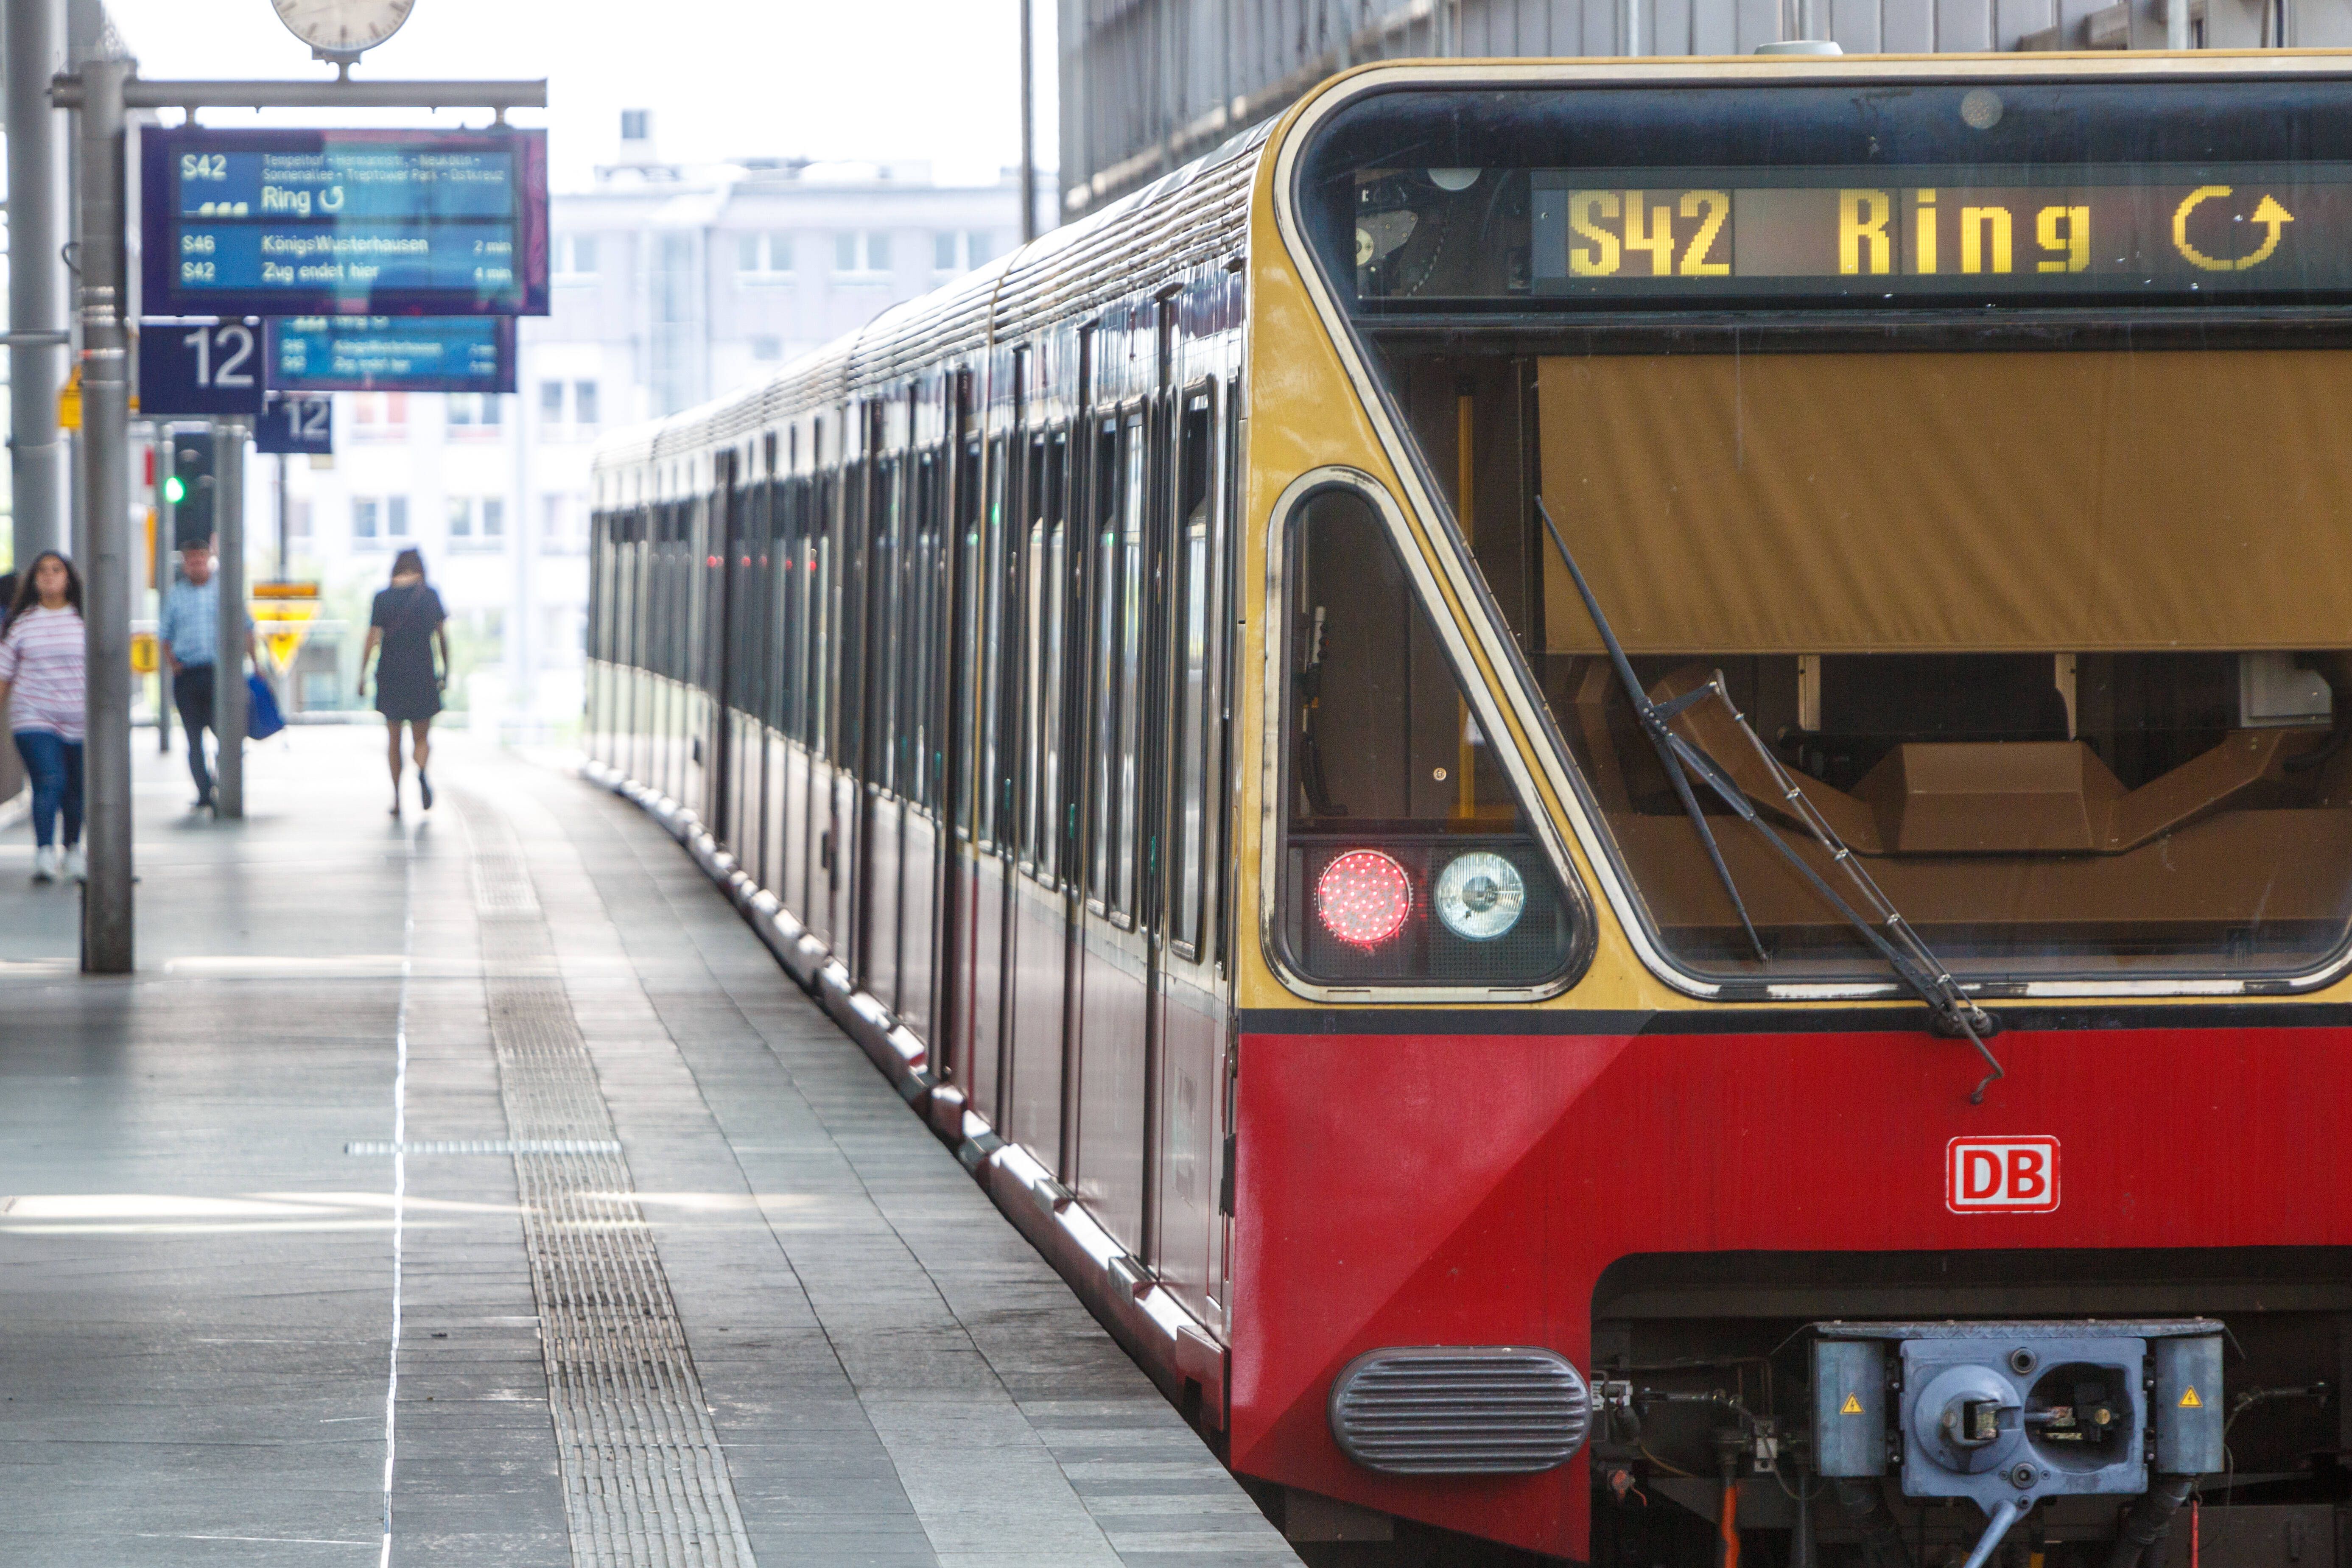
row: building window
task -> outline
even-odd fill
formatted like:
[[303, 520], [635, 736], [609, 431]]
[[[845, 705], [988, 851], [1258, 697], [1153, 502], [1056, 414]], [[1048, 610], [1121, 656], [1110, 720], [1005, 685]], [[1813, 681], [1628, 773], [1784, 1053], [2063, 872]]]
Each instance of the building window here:
[[404, 495], [383, 498], [356, 498], [352, 502], [352, 532], [355, 548], [381, 548], [392, 542], [407, 541], [409, 535], [407, 499]]
[[936, 231], [933, 236], [934, 270], [941, 274], [952, 274], [975, 268], [992, 258], [995, 253], [992, 231]]
[[787, 232], [741, 234], [738, 236], [738, 275], [742, 280], [750, 282], [787, 280], [794, 271], [793, 237]]
[[768, 335], [758, 335], [751, 338], [751, 344], [752, 356], [755, 361], [777, 361], [782, 357], [782, 339]]
[[358, 433], [379, 437], [405, 437], [407, 426], [407, 395], [403, 393], [363, 393], [352, 395], [352, 422]]
[[502, 426], [501, 396], [494, 394], [450, 394], [446, 398], [448, 425], [454, 429], [495, 432]]
[[562, 421], [564, 404], [564, 383], [551, 380], [541, 383], [540, 416], [543, 424], [549, 426], [560, 425]]
[[287, 508], [288, 533], [289, 540], [308, 542], [312, 537], [312, 500], [310, 497], [296, 496], [288, 498]]
[[450, 547], [454, 550], [496, 549], [503, 541], [503, 498], [494, 497], [452, 497], [447, 499], [446, 512]]
[[583, 429], [593, 429], [600, 424], [598, 384], [594, 380], [579, 380], [573, 384], [573, 416], [575, 423]]
[[851, 231], [835, 235], [835, 272], [842, 274], [874, 274], [889, 272], [891, 266], [891, 237], [883, 231]]
[[575, 553], [584, 551], [586, 543], [584, 522], [587, 512], [584, 495], [549, 493], [541, 496], [541, 526], [540, 548], [543, 554]]
[[591, 235], [566, 235], [556, 237], [552, 247], [552, 279], [561, 282], [592, 282], [598, 271], [597, 237]]

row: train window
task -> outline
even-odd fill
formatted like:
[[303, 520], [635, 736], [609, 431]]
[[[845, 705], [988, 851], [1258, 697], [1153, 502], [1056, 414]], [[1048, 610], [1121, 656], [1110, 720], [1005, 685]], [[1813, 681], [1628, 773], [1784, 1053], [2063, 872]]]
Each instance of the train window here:
[[1046, 436], [1037, 433], [1027, 439], [1024, 457], [1023, 490], [1025, 538], [1020, 572], [1022, 636], [1020, 719], [1020, 770], [1018, 858], [1023, 868], [1035, 875], [1039, 860], [1038, 799], [1043, 775], [1043, 717], [1039, 701], [1045, 648], [1045, 457]]
[[1308, 497], [1292, 521], [1286, 583], [1287, 672], [1285, 804], [1287, 821], [1278, 877], [1281, 941], [1289, 965], [1307, 979], [1328, 984], [1528, 988], [1558, 980], [1578, 954], [1580, 922], [1546, 852], [1528, 832], [1512, 786], [1467, 711], [1463, 688], [1417, 597], [1383, 519], [1359, 492], [1333, 488]]
[[[1212, 816], [1221, 833], [1229, 832], [1235, 754], [1234, 741], [1234, 689], [1238, 651], [1237, 589], [1240, 583], [1239, 475], [1242, 468], [1241, 428], [1241, 382], [1237, 375], [1224, 384], [1223, 461], [1219, 477], [1221, 531], [1219, 548], [1223, 591], [1218, 595], [1221, 647], [1216, 703], [1220, 736], [1213, 784], [1214, 805]], [[1230, 963], [1234, 880], [1238, 869], [1230, 847], [1221, 844], [1212, 893], [1216, 904], [1211, 913], [1220, 965]]]
[[873, 567], [871, 502], [872, 468], [868, 460], [861, 457], [845, 465], [840, 514], [840, 634], [836, 642], [837, 679], [835, 699], [840, 763], [863, 777], [868, 763], [865, 752], [866, 637], [869, 629], [871, 578]]
[[1090, 814], [1089, 902], [1107, 910], [1110, 891], [1115, 797], [1116, 691], [1118, 600], [1117, 562], [1121, 472], [1118, 420], [1107, 418], [1097, 425], [1091, 475], [1093, 499], [1088, 582], [1094, 616], [1094, 642], [1089, 677], [1093, 689], [1093, 801]]
[[1032, 771], [1029, 843], [1037, 878], [1050, 886], [1058, 879], [1066, 780], [1062, 756], [1063, 668], [1066, 656], [1064, 630], [1067, 574], [1064, 507], [1068, 437], [1057, 431], [1044, 440], [1039, 479], [1038, 543], [1032, 567], [1038, 606], [1029, 705], [1035, 736], [1035, 762]]
[[975, 764], [978, 693], [971, 679], [971, 662], [969, 651], [977, 647], [978, 601], [984, 593], [979, 439], [968, 438], [960, 456], [954, 494], [960, 588], [956, 597], [957, 627], [947, 675], [953, 684], [957, 716], [951, 810], [959, 837], [971, 837], [975, 828], [974, 797], [986, 792], [974, 790], [972, 770]]
[[979, 840], [984, 847], [1011, 837], [1013, 825], [1004, 796], [1010, 762], [1004, 685], [1007, 658], [1008, 579], [1013, 522], [1007, 507], [1010, 472], [1005, 438], [1000, 437], [990, 442], [984, 538], [985, 574], [977, 673], [980, 716], [979, 778], [983, 782], [979, 806]]
[[915, 772], [910, 783], [912, 798], [923, 807], [937, 808], [939, 760], [934, 742], [940, 731], [932, 705], [939, 631], [935, 622], [943, 602], [939, 590], [941, 527], [940, 458], [935, 451], [925, 450], [917, 458], [916, 529], [911, 563], [913, 606], [905, 679]]
[[1212, 688], [1212, 493], [1213, 413], [1212, 393], [1203, 389], [1184, 397], [1178, 434], [1175, 515], [1177, 531], [1176, 593], [1174, 809], [1169, 862], [1173, 877], [1171, 938], [1187, 956], [1198, 956], [1207, 854]]
[[819, 475], [812, 485], [810, 525], [813, 547], [811, 577], [808, 586], [811, 620], [811, 652], [805, 692], [808, 703], [808, 745], [814, 755], [830, 759], [836, 755], [832, 732], [832, 689], [835, 666], [837, 539], [835, 501], [838, 488], [836, 476], [829, 472]]
[[1129, 416], [1122, 429], [1122, 468], [1117, 570], [1119, 577], [1118, 649], [1117, 658], [1117, 796], [1118, 810], [1111, 908], [1114, 918], [1132, 921], [1137, 912], [1142, 812], [1144, 726], [1141, 712], [1148, 602], [1146, 596], [1146, 534], [1150, 506], [1148, 421], [1141, 411]]
[[901, 464], [898, 456], [883, 458], [878, 469], [879, 503], [875, 548], [876, 601], [879, 611], [871, 642], [876, 657], [870, 685], [876, 758], [874, 781], [885, 791], [896, 794], [900, 786], [898, 683], [905, 605], [903, 575]]

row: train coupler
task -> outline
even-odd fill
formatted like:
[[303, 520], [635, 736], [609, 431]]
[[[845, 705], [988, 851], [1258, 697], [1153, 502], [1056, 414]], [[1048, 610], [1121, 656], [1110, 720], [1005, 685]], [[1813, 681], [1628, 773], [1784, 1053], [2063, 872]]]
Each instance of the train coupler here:
[[2130, 1568], [2163, 1533], [2172, 1510], [2197, 1478], [2222, 1469], [2221, 1323], [2193, 1319], [2009, 1322], [1819, 1323], [1812, 1325], [1813, 1435], [1818, 1473], [1872, 1490], [1892, 1471], [1909, 1500], [1969, 1499], [1984, 1510], [1989, 1524], [1965, 1567], [1980, 1568], [2012, 1526], [2038, 1502], [2063, 1496], [2138, 1497], [2109, 1568]]

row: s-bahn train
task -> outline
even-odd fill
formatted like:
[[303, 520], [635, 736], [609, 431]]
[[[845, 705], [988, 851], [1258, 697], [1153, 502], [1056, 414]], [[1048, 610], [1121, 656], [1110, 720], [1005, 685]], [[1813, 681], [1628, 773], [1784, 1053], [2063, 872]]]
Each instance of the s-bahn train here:
[[2336, 1565], [2346, 1561], [2352, 1358], [2352, 56], [2274, 53], [1379, 64], [1323, 84], [1276, 122], [733, 396], [607, 445], [597, 467], [589, 718], [593, 775], [658, 812], [1097, 1312], [1303, 1537], [1439, 1530], [1590, 1563]]

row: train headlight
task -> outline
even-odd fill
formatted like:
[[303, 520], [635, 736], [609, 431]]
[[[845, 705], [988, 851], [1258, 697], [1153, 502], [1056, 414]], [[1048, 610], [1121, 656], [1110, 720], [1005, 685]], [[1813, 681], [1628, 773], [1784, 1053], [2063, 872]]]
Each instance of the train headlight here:
[[1437, 914], [1448, 929], [1466, 940], [1486, 941], [1504, 936], [1516, 926], [1525, 908], [1527, 892], [1524, 879], [1516, 866], [1505, 857], [1487, 851], [1473, 851], [1456, 857], [1443, 868], [1434, 884], [1433, 901]]
[[1412, 885], [1402, 867], [1392, 858], [1377, 850], [1359, 849], [1341, 854], [1327, 865], [1317, 880], [1317, 908], [1324, 926], [1339, 940], [1364, 948], [1375, 947], [1393, 937], [1403, 927], [1412, 909]]

